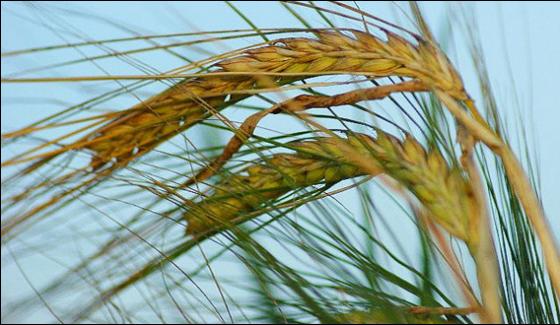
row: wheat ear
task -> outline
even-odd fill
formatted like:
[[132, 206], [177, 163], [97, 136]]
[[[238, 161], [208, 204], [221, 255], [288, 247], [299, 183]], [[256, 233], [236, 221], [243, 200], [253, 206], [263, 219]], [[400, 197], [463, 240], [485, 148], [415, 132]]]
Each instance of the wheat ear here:
[[[193, 79], [182, 82], [164, 92], [145, 101], [101, 128], [94, 131], [75, 144], [38, 156], [47, 158], [68, 150], [84, 148], [94, 151], [91, 165], [97, 168], [112, 160], [128, 162], [133, 158], [148, 151], [151, 147], [180, 132], [212, 113], [212, 109], [219, 110], [244, 98], [243, 91], [258, 89], [262, 87], [277, 87], [288, 82], [320, 75], [354, 73], [375, 76], [404, 76], [421, 80], [426, 84], [461, 99], [466, 99], [461, 80], [438, 50], [429, 43], [420, 41], [416, 46], [395, 34], [386, 31], [387, 41], [383, 41], [373, 35], [353, 30], [354, 38], [338, 32], [316, 31], [318, 39], [300, 38], [281, 39], [268, 46], [244, 51], [241, 56], [221, 61], [215, 65], [221, 69]], [[7, 165], [30, 160], [36, 157], [28, 157], [22, 160], [12, 160], [2, 164]], [[272, 73], [278, 77], [270, 78], [262, 75], [250, 76], [259, 73]], [[249, 75], [226, 75], [232, 73], [245, 73]]]
[[[185, 217], [189, 223], [187, 233], [193, 234], [213, 226], [215, 222], [227, 222], [239, 215], [253, 210], [266, 202], [281, 195], [294, 188], [305, 187], [320, 181], [336, 181], [359, 175], [368, 174], [357, 161], [358, 157], [370, 157], [373, 170], [387, 174], [408, 188], [425, 207], [433, 219], [450, 233], [470, 245], [478, 244], [478, 219], [476, 206], [473, 202], [473, 192], [469, 182], [458, 167], [449, 166], [438, 150], [426, 151], [410, 134], [402, 141], [379, 130], [376, 139], [360, 134], [351, 134], [346, 140], [338, 138], [326, 138], [316, 142], [305, 142], [298, 144], [301, 148], [312, 147], [315, 153], [320, 149], [323, 159], [329, 156], [330, 162], [284, 154], [270, 158], [268, 166], [256, 165], [248, 168], [245, 175], [235, 175], [217, 186], [217, 192], [189, 210]], [[346, 165], [354, 167], [345, 172], [337, 173], [333, 170], [346, 170]]]
[[[415, 45], [395, 34], [386, 31], [387, 41], [383, 41], [375, 36], [357, 31], [352, 31], [354, 38], [338, 32], [316, 31], [317, 39], [303, 38], [290, 38], [277, 40], [270, 45], [245, 51], [239, 56], [216, 63], [217, 70], [183, 82], [141, 103], [73, 144], [40, 155], [30, 156], [4, 162], [4, 166], [40, 158], [47, 159], [69, 150], [88, 149], [94, 153], [91, 163], [92, 167], [99, 168], [112, 161], [125, 165], [136, 157], [150, 151], [153, 147], [210, 115], [248, 96], [245, 92], [266, 88], [274, 88], [293, 81], [327, 74], [360, 74], [379, 77], [388, 76], [400, 76], [418, 79], [431, 86], [464, 99], [464, 91], [458, 75], [443, 62], [436, 48], [424, 42]], [[276, 76], [266, 76], [267, 72]]]
[[[241, 172], [231, 176], [218, 184], [213, 194], [191, 208], [184, 216], [188, 223], [186, 234], [196, 236], [214, 229], [227, 227], [244, 220], [244, 216], [257, 210], [267, 202], [271, 201], [293, 190], [323, 183], [335, 183], [341, 180], [367, 174], [366, 172], [352, 163], [352, 159], [347, 157], [340, 147], [340, 141], [352, 146], [358, 153], [367, 154], [367, 148], [359, 145], [359, 139], [354, 135], [350, 135], [345, 139], [338, 139], [326, 137], [310, 141], [297, 142], [289, 145], [297, 152], [290, 154], [277, 154], [267, 159], [252, 165]], [[367, 172], [373, 176], [381, 171], [375, 167]]]

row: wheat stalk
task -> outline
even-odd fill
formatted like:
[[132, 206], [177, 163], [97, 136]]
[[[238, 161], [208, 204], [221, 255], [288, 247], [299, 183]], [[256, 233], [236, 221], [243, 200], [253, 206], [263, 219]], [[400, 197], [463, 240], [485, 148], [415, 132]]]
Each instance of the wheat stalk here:
[[[485, 123], [481, 123], [479, 120], [468, 115], [463, 109], [460, 103], [451, 96], [443, 92], [435, 91], [438, 98], [446, 105], [449, 110], [474, 140], [469, 146], [473, 147], [478, 142], [482, 142], [492, 150], [502, 161], [508, 179], [511, 183], [512, 187], [522, 206], [534, 230], [538, 237], [542, 247], [547, 269], [556, 295], [560, 295], [560, 255], [554, 237], [550, 231], [550, 227], [545, 217], [542, 207], [520, 162], [508, 144]], [[464, 104], [469, 107], [471, 112], [477, 112], [474, 102], [467, 100]]]

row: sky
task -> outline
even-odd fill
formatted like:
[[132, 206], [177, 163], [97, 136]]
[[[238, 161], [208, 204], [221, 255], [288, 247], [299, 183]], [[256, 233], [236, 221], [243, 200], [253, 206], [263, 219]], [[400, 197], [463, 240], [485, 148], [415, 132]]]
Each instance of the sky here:
[[[560, 44], [557, 40], [560, 30], [560, 3], [528, 2], [494, 3], [463, 3], [465, 9], [474, 11], [483, 48], [501, 114], [507, 117], [514, 135], [518, 116], [527, 128], [538, 153], [538, 167], [541, 176], [540, 183], [543, 204], [554, 234], [560, 234], [560, 193], [557, 188], [560, 177], [560, 134], [557, 129], [560, 116], [558, 84], [557, 78], [560, 74]], [[218, 2], [144, 2], [134, 5], [122, 2], [56, 2], [29, 4], [3, 2], [1, 16], [1, 52], [25, 48], [65, 43], [69, 37], [54, 32], [49, 28], [75, 29], [90, 39], [103, 39], [129, 36], [130, 32], [142, 34], [162, 34], [191, 31], [241, 29], [249, 28], [226, 4]], [[26, 112], [19, 106], [13, 110], [12, 101], [29, 95], [54, 97], [63, 102], [76, 102], [87, 88], [75, 88], [61, 94], [59, 85], [45, 85], [39, 88], [34, 85], [2, 85], [2, 133], [27, 124], [30, 117], [36, 118], [60, 107], [60, 103], [30, 106]], [[276, 3], [248, 2], [235, 4], [260, 28], [297, 27], [302, 26]], [[479, 98], [474, 74], [468, 70], [469, 65], [462, 39], [458, 38], [455, 45], [449, 45], [451, 59], [463, 76], [466, 87], [475, 99]], [[30, 66], [39, 66], [76, 54], [70, 51], [62, 51], [55, 54], [19, 60], [2, 59], [2, 77]], [[125, 74], [132, 71], [117, 60], [109, 60], [100, 67], [83, 65], [80, 71], [64, 68], [56, 71], [62, 75], [99, 75], [101, 70], [114, 74]], [[436, 2], [421, 4], [429, 22], [438, 37], [444, 29], [447, 4]], [[16, 296], [25, 284], [20, 276], [5, 277], [3, 268], [2, 285], [2, 300]], [[361, 8], [383, 18], [391, 18], [400, 12], [398, 8], [385, 4], [359, 2]], [[180, 62], [167, 57], [164, 61], [147, 54], [139, 57], [161, 70], [171, 69]], [[101, 21], [70, 13], [84, 12], [96, 14], [107, 20]], [[108, 21], [125, 25], [131, 29], [127, 33], [108, 25]], [[250, 45], [247, 40], [229, 43], [228, 49]], [[26, 265], [30, 270], [40, 267], [31, 261]], [[451, 19], [450, 30], [457, 31], [456, 21]], [[54, 13], [65, 19], [53, 22]], [[316, 16], [309, 15], [311, 21], [320, 22]], [[396, 23], [408, 24], [402, 17]], [[34, 273], [39, 282], [42, 274]], [[2, 155], [11, 154], [2, 148]], [[36, 320], [42, 321], [44, 316], [39, 315]], [[49, 72], [44, 72], [38, 76], [47, 76]], [[59, 9], [70, 11], [64, 14]], [[216, 50], [225, 50], [217, 45]], [[351, 27], [361, 28], [359, 24]]]

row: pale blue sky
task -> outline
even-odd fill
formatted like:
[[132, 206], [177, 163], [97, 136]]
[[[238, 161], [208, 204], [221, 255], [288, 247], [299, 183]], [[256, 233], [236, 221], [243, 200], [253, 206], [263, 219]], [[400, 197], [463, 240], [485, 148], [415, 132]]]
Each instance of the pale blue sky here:
[[[509, 3], [467, 3], [464, 7], [474, 10], [481, 36], [481, 40], [501, 113], [513, 122], [521, 115], [524, 123], [531, 124], [529, 136], [535, 141], [539, 155], [538, 168], [541, 174], [542, 199], [554, 233], [560, 233], [560, 192], [557, 184], [560, 180], [560, 136], [558, 123], [560, 119], [560, 99], [557, 80], [560, 75], [560, 44], [557, 40], [560, 34], [560, 3], [513, 2]], [[160, 34], [206, 30], [246, 29], [250, 27], [222, 2], [191, 2], [187, 3], [161, 2], [148, 3], [68, 2], [37, 3], [38, 11], [29, 4], [3, 2], [1, 15], [2, 37], [1, 46], [2, 52], [18, 49], [59, 44], [74, 39], [66, 35], [53, 33], [47, 26], [68, 30], [73, 27], [86, 38], [101, 39], [131, 36], [130, 34], [90, 18], [68, 15], [56, 25], [53, 14], [60, 15], [60, 11], [49, 11], [55, 8], [96, 14], [116, 23], [121, 23], [139, 34]], [[46, 113], [40, 105], [31, 106], [27, 112], [9, 109], [13, 100], [27, 96], [30, 92], [37, 96], [45, 95], [69, 102], [81, 100], [86, 89], [75, 89], [60, 95], [60, 85], [45, 85], [37, 89], [35, 85], [2, 85], [2, 133], [29, 123], [29, 115], [35, 117]], [[243, 2], [236, 5], [260, 28], [297, 27], [302, 25], [276, 3]], [[37, 62], [34, 56], [28, 56], [35, 61], [2, 59], [2, 76], [25, 69], [26, 65], [39, 66], [63, 60], [76, 52], [62, 51], [43, 58], [46, 62]], [[467, 89], [477, 99], [476, 81], [470, 70], [465, 48], [460, 45], [449, 55], [463, 75]], [[427, 3], [422, 6], [436, 34], [440, 34], [446, 13], [446, 5], [442, 3]], [[361, 8], [389, 20], [399, 11], [388, 4], [360, 3]], [[20, 277], [8, 278], [2, 276], [2, 298], [9, 298], [26, 285]], [[140, 57], [161, 71], [175, 67], [182, 62], [169, 57], [163, 60], [147, 54]], [[103, 68], [114, 74], [124, 74], [138, 71], [122, 65], [122, 61], [114, 60], [103, 64]], [[100, 68], [91, 65], [83, 65], [82, 70], [60, 69], [58, 73], [76, 75], [101, 75]], [[254, 39], [228, 43], [228, 49], [249, 45]], [[302, 9], [305, 17], [321, 26], [320, 18]], [[50, 112], [58, 107], [56, 103], [48, 103]], [[451, 30], [458, 30], [452, 19]], [[359, 22], [352, 26], [347, 27], [361, 28]], [[459, 37], [456, 44], [465, 44]], [[39, 76], [48, 76], [48, 71]], [[406, 25], [407, 21], [396, 21]], [[516, 83], [513, 89], [511, 79]], [[3, 154], [11, 154], [2, 149]]]

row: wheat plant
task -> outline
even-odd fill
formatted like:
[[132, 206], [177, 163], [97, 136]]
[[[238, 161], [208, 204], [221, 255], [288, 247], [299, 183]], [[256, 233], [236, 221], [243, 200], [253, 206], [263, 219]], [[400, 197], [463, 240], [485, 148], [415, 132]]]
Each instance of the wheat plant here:
[[[530, 155], [526, 159], [514, 150], [491, 87], [473, 23], [463, 8], [447, 11], [465, 33], [482, 98], [475, 97], [414, 1], [404, 6], [384, 4], [403, 11], [395, 17], [410, 19], [405, 23], [361, 9], [359, 3], [285, 2], [274, 7], [302, 27], [261, 28], [240, 7], [241, 3], [225, 2], [222, 7], [251, 28], [141, 35], [125, 24], [51, 4], [21, 4], [65, 42], [54, 45], [2, 51], [2, 63], [71, 50], [75, 57], [3, 73], [3, 88], [48, 85], [79, 88], [83, 82], [93, 86], [81, 89], [79, 103], [68, 104], [14, 129], [8, 122], [2, 132], [2, 221], [2, 278], [18, 273], [32, 289], [2, 302], [2, 321], [26, 322], [27, 311], [38, 311], [59, 322], [192, 322], [467, 323], [554, 323], [559, 321], [560, 263], [557, 244], [541, 203]], [[92, 40], [60, 16], [86, 18], [127, 33], [125, 37]], [[37, 286], [23, 260], [43, 259], [58, 269]], [[148, 54], [173, 58], [171, 66], [156, 67], [143, 57]], [[112, 73], [104, 65], [105, 59], [137, 73]], [[81, 68], [85, 63], [103, 73], [86, 75]]]

